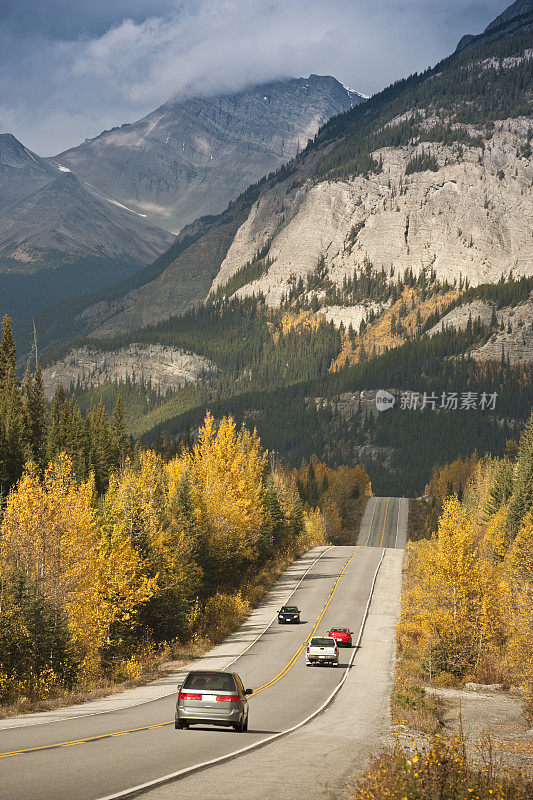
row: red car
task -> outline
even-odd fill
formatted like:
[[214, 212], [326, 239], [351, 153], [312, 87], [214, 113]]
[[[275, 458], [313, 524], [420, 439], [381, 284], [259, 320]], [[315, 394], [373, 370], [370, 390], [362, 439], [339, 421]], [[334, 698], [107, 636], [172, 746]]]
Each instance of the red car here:
[[352, 632], [349, 628], [341, 627], [334, 627], [329, 630], [328, 636], [334, 638], [338, 646], [352, 647]]

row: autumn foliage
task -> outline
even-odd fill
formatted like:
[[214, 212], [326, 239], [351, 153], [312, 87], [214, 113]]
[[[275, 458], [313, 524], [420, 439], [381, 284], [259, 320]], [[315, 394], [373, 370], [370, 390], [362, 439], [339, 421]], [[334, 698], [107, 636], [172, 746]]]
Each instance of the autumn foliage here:
[[443, 500], [443, 509], [433, 538], [408, 544], [407, 553], [408, 563], [398, 635], [401, 664], [421, 678], [448, 684], [465, 680], [523, 686], [530, 699], [533, 693], [533, 416], [521, 439], [516, 460], [487, 458], [458, 466], [453, 477], [451, 473], [442, 474], [456, 490], [454, 477], [460, 478], [466, 470], [472, 472], [459, 499], [455, 493]]
[[348, 364], [356, 364], [367, 359], [370, 355], [376, 355], [400, 346], [409, 338], [420, 334], [427, 321], [457, 298], [458, 292], [454, 290], [424, 297], [418, 289], [406, 287], [399, 298], [394, 301], [376, 320], [364, 324], [357, 337], [349, 330], [344, 332], [341, 353], [332, 361], [331, 370], [336, 371]]
[[359, 529], [359, 525], [366, 498], [372, 494], [370, 481], [364, 469], [359, 466], [354, 467], [342, 466], [333, 469], [313, 456], [308, 462], [304, 461], [300, 468], [292, 471], [292, 477], [295, 481], [304, 506], [309, 512], [319, 516], [329, 541], [339, 545], [355, 539]]
[[196, 444], [166, 463], [153, 450], [142, 451], [110, 475], [106, 492], [97, 495], [93, 476], [80, 481], [70, 457], [61, 452], [43, 472], [31, 462], [7, 497], [1, 527], [0, 550], [0, 702], [15, 704], [23, 696], [34, 700], [105, 677], [112, 679], [139, 676], [144, 658], [167, 642], [202, 637], [217, 640], [245, 615], [250, 605], [242, 587], [252, 586], [255, 576], [277, 559], [288, 559], [325, 540], [321, 516], [305, 512], [294, 480], [271, 467], [257, 435], [237, 426], [230, 417], [217, 424], [208, 413]]
[[484, 764], [472, 764], [467, 757], [464, 738], [445, 738], [435, 733], [425, 745], [409, 748], [397, 742], [396, 746], [379, 754], [371, 765], [356, 782], [352, 796], [356, 800], [467, 800], [528, 800], [531, 796], [533, 781], [525, 775], [507, 774], [494, 763], [489, 752], [482, 751]]

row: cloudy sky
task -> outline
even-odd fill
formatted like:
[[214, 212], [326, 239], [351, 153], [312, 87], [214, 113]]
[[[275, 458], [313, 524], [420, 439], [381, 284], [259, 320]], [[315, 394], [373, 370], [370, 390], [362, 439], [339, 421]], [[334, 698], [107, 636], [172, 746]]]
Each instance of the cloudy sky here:
[[364, 94], [371, 94], [396, 79], [431, 65], [452, 51], [463, 33], [478, 33], [511, 2], [503, 0], [0, 0], [0, 132], [10, 132], [40, 155], [52, 155], [110, 127], [140, 118], [171, 97], [239, 90], [249, 84], [280, 77], [328, 73]]

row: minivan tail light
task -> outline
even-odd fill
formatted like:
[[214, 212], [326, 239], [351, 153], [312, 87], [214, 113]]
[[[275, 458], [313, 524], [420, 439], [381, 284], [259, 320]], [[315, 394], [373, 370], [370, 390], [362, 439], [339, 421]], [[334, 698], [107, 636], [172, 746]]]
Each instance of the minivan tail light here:
[[217, 695], [216, 697], [216, 701], [225, 702], [238, 702], [241, 700], [240, 699], [239, 695]]
[[202, 699], [202, 695], [197, 693], [181, 692], [179, 694], [179, 700], [192, 700], [199, 701]]

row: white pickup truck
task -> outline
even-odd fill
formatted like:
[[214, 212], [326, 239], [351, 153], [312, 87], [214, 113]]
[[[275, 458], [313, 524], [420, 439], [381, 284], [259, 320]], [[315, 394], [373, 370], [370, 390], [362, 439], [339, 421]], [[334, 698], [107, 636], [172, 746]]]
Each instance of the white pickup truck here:
[[338, 665], [338, 648], [336, 640], [332, 637], [313, 637], [308, 644], [306, 650], [306, 666], [318, 664]]

